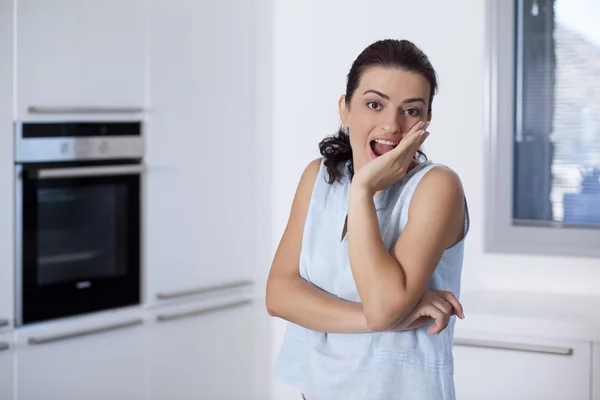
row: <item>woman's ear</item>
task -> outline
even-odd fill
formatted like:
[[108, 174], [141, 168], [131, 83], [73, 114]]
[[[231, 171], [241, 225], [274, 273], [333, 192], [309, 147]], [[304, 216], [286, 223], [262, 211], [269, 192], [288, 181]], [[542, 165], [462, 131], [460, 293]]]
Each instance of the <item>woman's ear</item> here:
[[346, 96], [342, 95], [339, 100], [338, 103], [339, 115], [342, 125], [347, 126], [348, 126], [347, 122], [348, 118], [348, 107], [346, 103]]

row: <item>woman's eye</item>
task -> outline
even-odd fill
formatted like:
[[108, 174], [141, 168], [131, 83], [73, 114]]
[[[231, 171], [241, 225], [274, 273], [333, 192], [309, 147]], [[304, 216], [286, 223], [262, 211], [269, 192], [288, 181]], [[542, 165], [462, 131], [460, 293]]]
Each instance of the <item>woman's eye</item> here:
[[377, 102], [370, 102], [366, 104], [368, 107], [374, 110], [378, 110], [381, 109], [381, 104]]
[[405, 113], [410, 116], [415, 117], [420, 115], [420, 110], [416, 109], [409, 109], [405, 110]]

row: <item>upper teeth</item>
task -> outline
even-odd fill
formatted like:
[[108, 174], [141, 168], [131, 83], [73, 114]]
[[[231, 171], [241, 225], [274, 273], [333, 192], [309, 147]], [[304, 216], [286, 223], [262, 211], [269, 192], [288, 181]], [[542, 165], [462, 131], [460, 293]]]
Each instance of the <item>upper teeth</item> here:
[[396, 143], [390, 141], [382, 140], [377, 139], [376, 141], [375, 139], [375, 142], [386, 145], [391, 146], [396, 146]]

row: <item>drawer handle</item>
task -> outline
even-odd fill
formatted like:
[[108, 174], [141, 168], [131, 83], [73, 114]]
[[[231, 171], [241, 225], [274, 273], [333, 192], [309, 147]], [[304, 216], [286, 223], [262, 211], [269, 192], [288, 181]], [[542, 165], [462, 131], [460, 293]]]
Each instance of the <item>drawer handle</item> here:
[[92, 107], [78, 106], [28, 106], [28, 113], [33, 114], [131, 114], [142, 113], [145, 109], [138, 107], [106, 107], [96, 106]]
[[227, 309], [235, 308], [252, 303], [252, 300], [242, 300], [234, 302], [213, 306], [200, 308], [194, 310], [175, 313], [158, 315], [156, 319], [159, 322], [166, 322], [186, 318], [215, 312], [220, 311]]
[[8, 343], [4, 342], [0, 342], [0, 351], [4, 351], [9, 349], [10, 347], [10, 345]]
[[4, 319], [0, 319], [0, 328], [3, 328], [9, 326], [9, 324], [10, 324], [8, 320]]
[[158, 293], [156, 298], [159, 300], [170, 300], [178, 298], [187, 297], [201, 294], [205, 294], [230, 289], [243, 287], [252, 285], [253, 281], [244, 280], [242, 281], [238, 281], [217, 285], [186, 290], [174, 292]]
[[130, 321], [107, 325], [101, 327], [84, 330], [62, 334], [52, 335], [41, 337], [30, 337], [27, 342], [31, 345], [39, 345], [75, 338], [96, 334], [112, 331], [123, 329], [143, 324], [144, 320], [142, 319], [135, 319]]
[[539, 353], [568, 356], [571, 356], [574, 352], [573, 348], [568, 348], [548, 346], [528, 344], [503, 342], [499, 341], [480, 340], [474, 339], [455, 339], [454, 344], [458, 346], [484, 348], [497, 349], [501, 349], [515, 351]]

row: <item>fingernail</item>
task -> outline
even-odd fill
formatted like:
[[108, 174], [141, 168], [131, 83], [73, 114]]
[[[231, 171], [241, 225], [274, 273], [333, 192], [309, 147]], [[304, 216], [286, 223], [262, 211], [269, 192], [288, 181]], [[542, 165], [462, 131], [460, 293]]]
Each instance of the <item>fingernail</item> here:
[[425, 121], [421, 121], [420, 127], [421, 126], [423, 128], [426, 126], [427, 122]]

